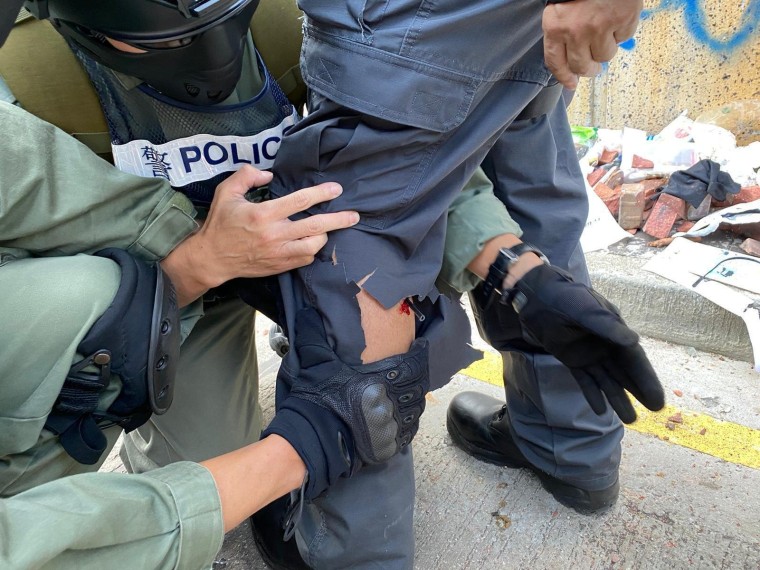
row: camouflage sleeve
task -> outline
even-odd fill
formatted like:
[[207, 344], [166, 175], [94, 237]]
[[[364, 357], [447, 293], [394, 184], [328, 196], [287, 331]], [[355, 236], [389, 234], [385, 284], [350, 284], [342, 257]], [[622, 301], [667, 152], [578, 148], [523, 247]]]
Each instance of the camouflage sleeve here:
[[479, 283], [480, 279], [468, 270], [467, 266], [477, 255], [487, 241], [501, 234], [510, 233], [520, 237], [522, 232], [519, 226], [510, 216], [505, 206], [493, 193], [493, 186], [481, 169], [478, 169], [458, 197], [452, 204], [449, 210], [443, 265], [438, 279], [439, 283], [461, 292], [469, 291]]
[[107, 246], [121, 247], [150, 260], [163, 258], [181, 241], [196, 229], [193, 206], [185, 197], [171, 189], [166, 180], [142, 178], [123, 173], [94, 154], [86, 147], [59, 129], [8, 103], [0, 102], [0, 122], [3, 126], [3, 136], [0, 140], [0, 247], [17, 255], [68, 255], [78, 253], [90, 253]]

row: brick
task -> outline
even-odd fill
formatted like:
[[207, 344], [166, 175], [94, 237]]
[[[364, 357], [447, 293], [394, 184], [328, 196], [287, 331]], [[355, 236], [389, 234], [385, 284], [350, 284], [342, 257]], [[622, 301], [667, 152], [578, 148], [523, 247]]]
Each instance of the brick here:
[[612, 167], [605, 175], [600, 181], [605, 184], [609, 187], [614, 189], [623, 184], [624, 178], [624, 173], [620, 168], [616, 167]]
[[748, 254], [753, 256], [760, 257], [760, 241], [750, 238], [748, 238], [740, 245], [741, 249]]
[[687, 232], [695, 225], [695, 221], [685, 220], [684, 221], [678, 222], [676, 225], [676, 231], [679, 232]]
[[741, 188], [739, 193], [727, 195], [727, 199], [724, 201], [719, 201], [713, 200], [712, 205], [716, 208], [724, 208], [735, 204], [746, 203], [760, 199], [760, 186], [746, 186]]
[[594, 187], [594, 191], [603, 201], [613, 216], [617, 216], [619, 208], [621, 192], [621, 188], [611, 188], [605, 184], [600, 182]]
[[649, 160], [638, 155], [634, 154], [632, 160], [632, 167], [635, 168], [650, 169], [655, 167], [653, 161]]
[[663, 187], [667, 184], [668, 180], [667, 178], [655, 178], [651, 179], [646, 179], [640, 182], [644, 187], [645, 203], [645, 211], [648, 211], [653, 205], [655, 201], [651, 198]]
[[692, 204], [687, 204], [687, 220], [691, 220], [694, 221], [699, 220], [709, 214], [712, 201], [710, 195], [706, 195], [700, 205], [696, 208], [691, 205]]
[[676, 220], [685, 218], [686, 204], [684, 200], [667, 194], [661, 194], [654, 205], [643, 229], [644, 232], [651, 236], [658, 238], [664, 238], [669, 236], [672, 228]]
[[606, 173], [605, 169], [601, 168], [597, 168], [591, 172], [587, 176], [587, 180], [589, 184], [592, 188], [597, 184]]
[[601, 154], [598, 160], [597, 164], [601, 165], [608, 164], [614, 161], [619, 156], [619, 152], [616, 150], [612, 150], [605, 148]]
[[677, 214], [679, 219], [686, 219], [686, 209], [687, 203], [683, 199], [667, 194], [661, 194], [657, 201], [662, 202], [664, 201], [668, 208], [673, 209]]
[[621, 227], [627, 230], [640, 228], [642, 224], [645, 206], [645, 188], [643, 184], [639, 183], [633, 184], [623, 184], [621, 188], [620, 204], [618, 215], [618, 222]]
[[645, 244], [649, 247], [658, 248], [662, 248], [666, 247], [672, 243], [676, 239], [673, 237], [664, 237], [666, 238], [656, 239]]
[[753, 239], [760, 240], [760, 224], [756, 223], [748, 223], [746, 224], [723, 224], [718, 228], [727, 230], [739, 236]]
[[645, 190], [645, 196], [648, 197], [654, 194], [658, 190], [666, 185], [668, 181], [668, 178], [649, 178], [639, 182], [644, 186]]
[[747, 203], [760, 199], [760, 186], [751, 186], [749, 187], [742, 187], [739, 193], [735, 195], [733, 200], [733, 204]]

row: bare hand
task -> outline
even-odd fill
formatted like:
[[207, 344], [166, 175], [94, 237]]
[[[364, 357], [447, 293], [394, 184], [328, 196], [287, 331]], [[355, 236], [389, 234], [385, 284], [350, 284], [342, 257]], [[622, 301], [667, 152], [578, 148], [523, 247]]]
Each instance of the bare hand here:
[[218, 186], [206, 220], [199, 231], [182, 242], [161, 264], [176, 286], [181, 306], [193, 300], [209, 289], [236, 277], [260, 277], [274, 275], [310, 264], [316, 253], [327, 243], [327, 232], [352, 226], [359, 221], [358, 213], [350, 211], [314, 215], [298, 221], [288, 220], [292, 215], [339, 196], [343, 189], [336, 183], [327, 183], [299, 190], [289, 195], [261, 203], [250, 203], [244, 196], [251, 189], [271, 182], [272, 174], [246, 165]]
[[618, 44], [631, 38], [637, 27], [642, 6], [642, 0], [574, 0], [557, 4], [548, 4], [543, 13], [544, 49], [546, 65], [560, 83], [569, 89], [576, 89], [579, 76], [595, 76], [601, 72], [601, 63], [609, 61], [615, 56]]

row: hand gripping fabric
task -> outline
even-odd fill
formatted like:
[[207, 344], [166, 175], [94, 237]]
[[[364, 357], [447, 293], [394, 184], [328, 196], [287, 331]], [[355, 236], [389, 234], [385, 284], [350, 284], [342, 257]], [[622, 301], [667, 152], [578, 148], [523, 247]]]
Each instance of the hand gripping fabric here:
[[660, 410], [664, 405], [664, 392], [656, 374], [638, 340], [638, 335], [625, 324], [616, 307], [592, 289], [574, 281], [569, 274], [552, 266], [543, 265], [533, 269], [518, 281], [508, 297], [519, 317], [526, 340], [540, 345], [569, 368], [582, 390], [592, 409], [599, 415], [606, 410], [605, 396], [621, 420], [628, 424], [636, 420], [636, 413], [624, 390], [628, 391], [649, 410]]
[[[145, 423], [152, 413], [161, 414], [167, 411], [173, 399], [173, 385], [179, 353], [180, 333], [177, 299], [171, 282], [163, 273], [158, 263], [146, 263], [119, 249], [109, 248], [93, 254], [114, 260], [121, 268], [121, 282], [111, 305], [93, 325], [76, 349], [84, 358], [72, 365], [58, 398], [44, 426], [59, 435], [61, 444], [72, 457], [83, 464], [96, 464], [105, 448], [106, 440], [100, 429], [116, 424], [129, 431]], [[98, 409], [101, 394], [110, 384], [112, 374], [117, 374], [121, 382], [121, 390], [115, 401], [104, 411]]]
[[[429, 388], [428, 361], [428, 342], [423, 339], [415, 340], [409, 352], [373, 363], [353, 367], [342, 363], [329, 345], [321, 318], [315, 309], [307, 308], [297, 313], [295, 325], [298, 332], [294, 342], [301, 368], [298, 377], [293, 381], [289, 395], [283, 402], [264, 434], [276, 433], [289, 441], [307, 465], [310, 477], [305, 496], [312, 499], [339, 477], [352, 475], [362, 463], [373, 464], [385, 462], [410, 443], [417, 431], [420, 417], [425, 408], [425, 395]], [[321, 454], [314, 452], [317, 441], [323, 450]]]

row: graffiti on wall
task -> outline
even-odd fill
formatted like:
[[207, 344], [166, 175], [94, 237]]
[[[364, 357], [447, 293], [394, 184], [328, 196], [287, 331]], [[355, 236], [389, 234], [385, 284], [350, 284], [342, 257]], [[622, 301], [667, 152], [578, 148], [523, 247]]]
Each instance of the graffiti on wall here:
[[[734, 29], [728, 34], [717, 36], [710, 31], [703, 4], [709, 0], [661, 0], [658, 6], [643, 11], [641, 17], [645, 20], [665, 11], [682, 11], [684, 15], [685, 27], [687, 32], [698, 42], [719, 53], [730, 53], [748, 42], [752, 36], [757, 33], [760, 22], [760, 0], [740, 0], [737, 9], [741, 14], [740, 20]], [[631, 49], [635, 44], [630, 41], [620, 47]]]

